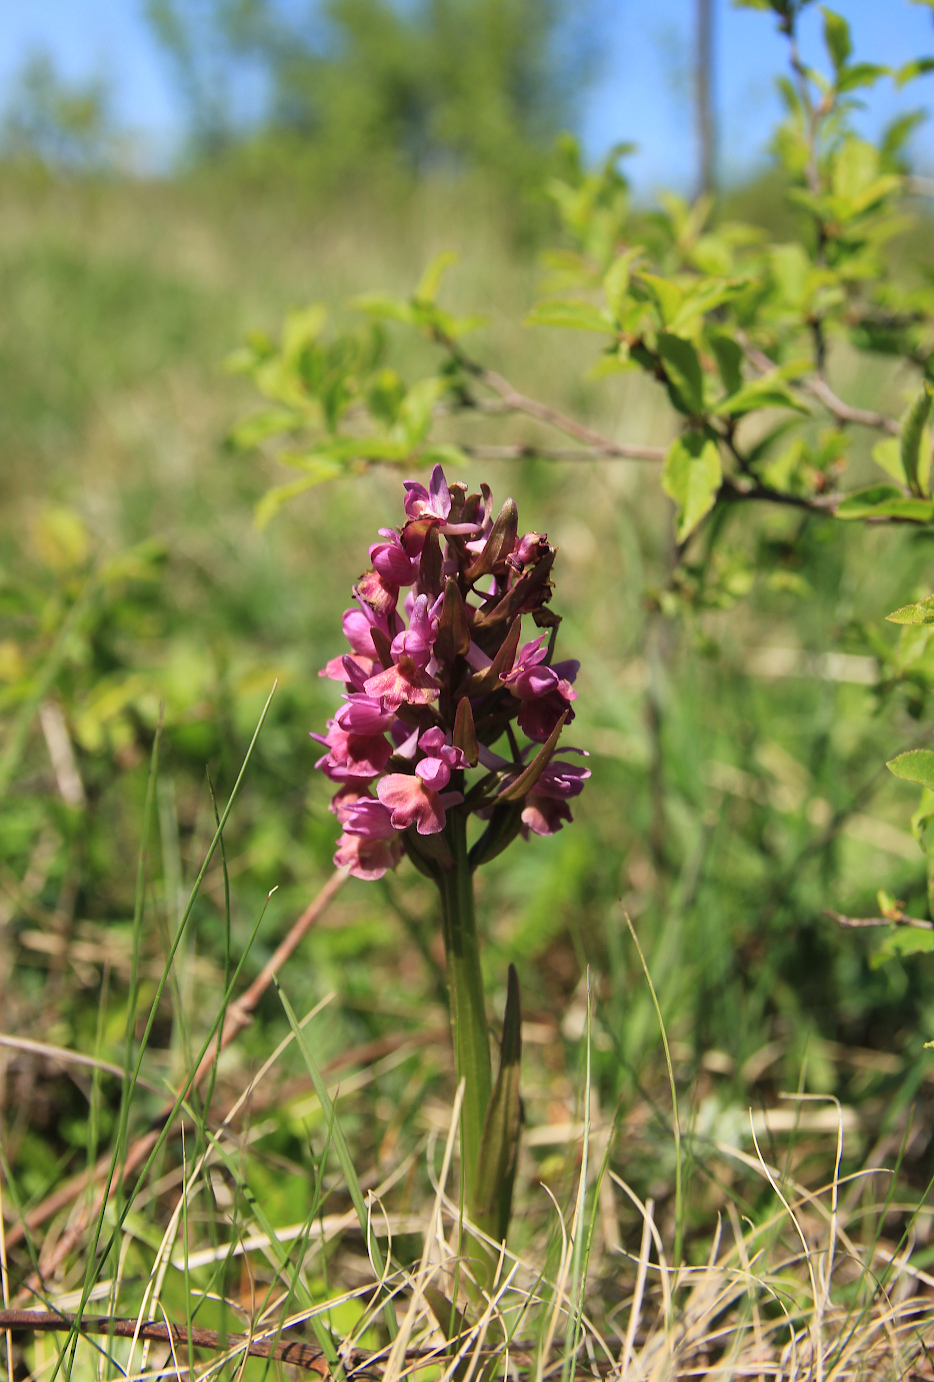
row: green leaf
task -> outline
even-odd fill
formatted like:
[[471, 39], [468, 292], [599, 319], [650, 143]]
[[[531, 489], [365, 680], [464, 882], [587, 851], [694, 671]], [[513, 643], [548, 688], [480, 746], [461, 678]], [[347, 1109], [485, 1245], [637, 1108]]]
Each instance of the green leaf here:
[[413, 448], [425, 441], [430, 429], [434, 406], [447, 390], [447, 382], [441, 378], [433, 377], [421, 380], [410, 389], [401, 403], [398, 412], [398, 418], [409, 446]]
[[790, 408], [807, 415], [808, 409], [782, 380], [774, 376], [766, 376], [743, 385], [734, 394], [718, 403], [712, 411], [719, 416], [737, 416], [768, 407]]
[[284, 504], [313, 487], [342, 473], [343, 467], [329, 458], [322, 458], [318, 467], [295, 481], [270, 489], [260, 500], [256, 506], [254, 514], [255, 525], [260, 530], [264, 529]]
[[899, 87], [916, 78], [934, 71], [934, 57], [922, 57], [908, 62], [898, 69], [896, 77], [896, 85]]
[[887, 621], [902, 625], [925, 625], [934, 623], [934, 594], [918, 603], [902, 607], [886, 616]]
[[894, 437], [889, 437], [875, 444], [872, 450], [872, 459], [900, 485], [905, 486], [907, 482], [901, 458], [900, 441]]
[[544, 300], [535, 305], [525, 320], [525, 324], [592, 331], [602, 334], [613, 333], [616, 326], [607, 312], [582, 299], [562, 298]]
[[872, 967], [876, 968], [889, 959], [934, 952], [934, 930], [922, 929], [914, 927], [901, 926], [892, 929], [882, 941], [870, 961]]
[[844, 67], [852, 51], [852, 45], [849, 26], [846, 20], [834, 11], [822, 6], [822, 11], [824, 18], [823, 34], [825, 43], [837, 73]]
[[885, 764], [893, 774], [901, 779], [919, 784], [928, 789], [934, 790], [934, 752], [922, 749], [906, 751]]
[[891, 74], [891, 69], [882, 65], [866, 62], [861, 62], [847, 67], [837, 73], [836, 87], [839, 94], [862, 87], [868, 87], [873, 85], [881, 78]]
[[649, 296], [656, 304], [663, 325], [669, 325], [677, 314], [683, 300], [683, 293], [679, 286], [668, 279], [645, 273], [640, 273], [637, 280], [646, 289]]
[[496, 803], [517, 803], [523, 800], [526, 795], [531, 792], [553, 756], [569, 710], [565, 710], [552, 732], [532, 761], [524, 770], [519, 777], [497, 796]]
[[415, 324], [415, 313], [411, 304], [387, 294], [366, 294], [357, 296], [351, 300], [351, 305], [356, 309], [376, 319], [393, 320], [408, 325]]
[[414, 294], [414, 300], [420, 304], [431, 304], [435, 302], [442, 278], [447, 269], [459, 260], [459, 256], [456, 251], [448, 250], [442, 252], [435, 257], [425, 269]]
[[679, 510], [677, 532], [678, 541], [683, 542], [712, 508], [722, 481], [722, 471], [719, 451], [716, 443], [700, 432], [690, 432], [674, 441], [665, 460], [662, 479], [662, 488], [677, 504]]
[[743, 386], [742, 368], [743, 350], [738, 341], [723, 332], [708, 330], [707, 339], [717, 361], [718, 367], [724, 387], [730, 395], [738, 393]]
[[642, 248], [637, 246], [629, 249], [617, 257], [612, 263], [603, 280], [604, 291], [609, 309], [617, 323], [621, 320], [628, 293], [632, 264], [642, 252]]
[[327, 310], [322, 304], [314, 304], [306, 308], [293, 310], [287, 314], [282, 331], [281, 352], [284, 360], [289, 364], [293, 363], [305, 348], [319, 337], [327, 318]]
[[271, 409], [252, 414], [240, 420], [229, 433], [230, 444], [240, 451], [250, 449], [270, 437], [297, 430], [309, 420], [293, 410]]
[[858, 520], [873, 517], [897, 518], [925, 523], [930, 521], [934, 512], [934, 505], [931, 501], [908, 497], [893, 486], [879, 485], [865, 488], [848, 495], [836, 508], [836, 517], [843, 520]]
[[901, 462], [908, 485], [917, 496], [922, 493], [919, 479], [919, 464], [922, 433], [930, 412], [934, 391], [926, 379], [921, 390], [906, 410], [901, 422], [899, 436]]
[[521, 1039], [521, 1017], [518, 978], [515, 968], [511, 963], [509, 967], [499, 1070], [485, 1118], [478, 1159], [475, 1210], [478, 1225], [499, 1242], [505, 1241], [508, 1230], [521, 1124], [520, 1079]]
[[697, 352], [691, 342], [667, 332], [660, 332], [656, 349], [663, 362], [670, 387], [669, 392], [674, 406], [689, 416], [697, 417], [703, 413], [703, 372]]

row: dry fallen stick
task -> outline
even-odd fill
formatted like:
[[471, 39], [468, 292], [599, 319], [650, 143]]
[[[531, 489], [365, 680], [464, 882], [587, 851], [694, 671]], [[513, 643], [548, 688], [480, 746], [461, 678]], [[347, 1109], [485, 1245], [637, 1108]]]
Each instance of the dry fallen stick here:
[[[247, 1334], [225, 1334], [193, 1326], [189, 1333], [181, 1326], [155, 1322], [139, 1323], [138, 1319], [101, 1316], [82, 1316], [80, 1323], [80, 1334], [174, 1343], [178, 1346], [200, 1348], [272, 1359], [327, 1377], [333, 1376], [321, 1348], [300, 1341], [286, 1342], [254, 1338]], [[59, 1332], [71, 1331], [75, 1321], [68, 1315], [41, 1311], [0, 1309], [0, 1331]], [[338, 1351], [346, 1372], [356, 1376], [374, 1375], [377, 1367], [385, 1366], [385, 1353], [354, 1349]], [[456, 1337], [435, 1346], [413, 1347], [406, 1350], [405, 1358], [409, 1367], [442, 1363], [458, 1341]], [[579, 1374], [576, 1368], [571, 1375], [584, 1377], [605, 1376], [616, 1368], [612, 1359], [589, 1359], [586, 1371]], [[497, 1349], [480, 1347], [470, 1350], [470, 1358], [493, 1360], [497, 1355]], [[532, 1355], [521, 1349], [511, 1349], [514, 1362], [528, 1366]], [[555, 1370], [562, 1366], [558, 1358]]]
[[[220, 1049], [224, 1050], [250, 1019], [250, 1014], [272, 980], [273, 975], [291, 954], [312, 925], [317, 921], [346, 880], [348, 873], [344, 868], [336, 871], [296, 921], [257, 978], [228, 1011], [220, 1041]], [[73, 1201], [89, 1184], [106, 1175], [110, 1165], [110, 1155], [100, 1159], [92, 1171], [79, 1173], [32, 1210], [23, 1223], [13, 1225], [7, 1235], [7, 1245], [12, 1246], [23, 1238], [27, 1230], [35, 1229]], [[148, 1156], [175, 1102], [169, 1101], [156, 1117], [152, 1128], [136, 1140], [128, 1150], [121, 1172], [122, 1181], [126, 1181]], [[74, 1247], [87, 1224], [90, 1213], [99, 1211], [100, 1199], [99, 1195], [93, 1206], [86, 1207], [59, 1240], [51, 1259], [43, 1264], [45, 1272], [51, 1272]], [[210, 1069], [218, 1050], [216, 1041], [209, 1049], [196, 1072], [193, 1087], [201, 1081]], [[42, 1283], [33, 1277], [27, 1285], [34, 1291], [40, 1289]]]
[[[298, 1341], [289, 1343], [254, 1340], [247, 1335], [232, 1334], [222, 1335], [216, 1331], [193, 1327], [189, 1334], [183, 1327], [154, 1322], [140, 1323], [134, 1318], [112, 1318], [104, 1316], [82, 1316], [80, 1324], [80, 1334], [148, 1340], [215, 1350], [231, 1350], [252, 1356], [272, 1359], [328, 1376], [329, 1368], [321, 1349]], [[71, 1330], [75, 1321], [68, 1316], [38, 1311], [2, 1309], [0, 1313], [0, 1330], [53, 1332]]]

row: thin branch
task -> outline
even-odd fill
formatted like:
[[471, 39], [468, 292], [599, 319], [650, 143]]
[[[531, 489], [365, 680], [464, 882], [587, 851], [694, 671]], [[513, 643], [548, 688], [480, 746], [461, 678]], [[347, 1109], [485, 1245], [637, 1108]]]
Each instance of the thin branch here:
[[[190, 1333], [180, 1326], [151, 1322], [140, 1325], [136, 1318], [112, 1318], [104, 1316], [82, 1316], [79, 1329], [82, 1334], [168, 1342], [215, 1350], [242, 1352], [248, 1355], [282, 1361], [297, 1367], [316, 1372], [324, 1378], [330, 1375], [327, 1362], [321, 1350], [303, 1342], [277, 1343], [251, 1339], [249, 1335], [227, 1334], [192, 1326]], [[0, 1312], [0, 1329], [52, 1332], [70, 1330], [74, 1323], [72, 1318], [59, 1314], [28, 1310], [4, 1309]]]
[[842, 927], [849, 928], [891, 927], [895, 925], [922, 930], [934, 930], [933, 922], [913, 917], [901, 912], [892, 917], [854, 918], [830, 909], [823, 909], [823, 914], [839, 923]]
[[776, 490], [757, 482], [748, 482], [744, 478], [734, 479], [725, 476], [717, 497], [730, 501], [763, 501], [796, 508], [825, 516], [833, 515], [838, 505], [847, 496], [836, 492], [811, 496], [797, 495]]
[[[851, 406], [837, 396], [822, 376], [813, 378], [800, 380], [798, 386], [816, 398], [842, 423], [858, 425], [885, 431], [894, 436], [899, 435], [899, 422], [886, 414]], [[775, 372], [778, 368], [777, 364], [740, 334], [738, 338], [750, 363], [763, 375]]]
[[615, 442], [593, 429], [552, 407], [521, 393], [499, 373], [469, 361], [472, 374], [492, 389], [512, 408], [547, 424], [575, 438], [603, 454], [629, 459], [665, 460], [666, 449], [633, 444]]
[[536, 458], [556, 461], [583, 462], [610, 459], [642, 460], [658, 463], [665, 461], [666, 449], [650, 446], [622, 445], [606, 441], [600, 447], [594, 446], [590, 449], [578, 448], [549, 448], [530, 443], [478, 444], [474, 445], [460, 444], [458, 448], [473, 459], [489, 461], [505, 461]]
[[809, 380], [802, 381], [802, 386], [823, 404], [840, 422], [849, 423], [885, 431], [894, 436], [899, 435], [899, 424], [897, 420], [884, 414], [851, 406], [847, 404], [836, 395], [823, 377], [819, 376]]
[[663, 461], [667, 453], [666, 448], [616, 442], [555, 408], [520, 392], [505, 377], [466, 354], [456, 340], [436, 329], [432, 333], [437, 343], [447, 350], [468, 374], [497, 394], [507, 408], [533, 418], [580, 441], [600, 455], [625, 459]]
[[[296, 921], [259, 975], [248, 988], [228, 1009], [220, 1041], [220, 1049], [224, 1050], [250, 1020], [250, 1015], [272, 980], [272, 976], [294, 950], [305, 934], [321, 915], [347, 879], [346, 869], [336, 871]], [[92, 1170], [78, 1173], [31, 1211], [23, 1224], [14, 1224], [8, 1234], [8, 1243], [17, 1243], [28, 1230], [35, 1229], [71, 1202], [91, 1183], [106, 1172], [110, 1160], [109, 1155], [102, 1158]], [[173, 1105], [170, 1101], [156, 1115], [149, 1130], [138, 1138], [128, 1150], [123, 1169], [123, 1180], [127, 1180], [148, 1155]], [[56, 1249], [57, 1254], [74, 1246], [87, 1221], [86, 1209], [63, 1235]], [[197, 1071], [192, 1087], [196, 1087], [208, 1072], [214, 1059], [217, 1042], [209, 1048]]]

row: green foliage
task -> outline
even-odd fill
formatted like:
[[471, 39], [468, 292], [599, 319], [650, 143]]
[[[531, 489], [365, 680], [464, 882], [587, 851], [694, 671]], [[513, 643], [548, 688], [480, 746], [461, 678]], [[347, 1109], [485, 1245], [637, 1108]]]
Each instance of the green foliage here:
[[[545, 257], [541, 300], [528, 310], [529, 263], [498, 241], [472, 200], [437, 202], [466, 253], [455, 277], [430, 258], [441, 216], [426, 213], [393, 251], [396, 230], [362, 208], [309, 229], [288, 198], [235, 207], [232, 192], [186, 184], [5, 193], [12, 204], [5, 283], [4, 517], [0, 529], [0, 899], [5, 1031], [31, 1033], [120, 1065], [125, 1033], [137, 1057], [136, 995], [153, 1020], [126, 1133], [147, 1129], [167, 1085], [177, 1094], [217, 1017], [268, 891], [276, 888], [242, 977], [257, 971], [330, 873], [334, 831], [305, 734], [322, 728], [336, 701], [317, 671], [340, 648], [339, 610], [402, 478], [434, 462], [509, 494], [557, 541], [568, 647], [582, 656], [574, 740], [590, 750], [594, 775], [572, 825], [553, 840], [518, 841], [481, 871], [491, 1008], [508, 1016], [486, 1206], [501, 1227], [518, 1114], [512, 1054], [518, 1015], [497, 981], [520, 960], [525, 1026], [525, 1121], [564, 1142], [528, 1140], [514, 1183], [518, 1246], [547, 1235], [544, 1181], [576, 1230], [567, 1261], [576, 1299], [567, 1338], [574, 1344], [585, 1249], [613, 1218], [560, 1127], [593, 1115], [608, 1167], [655, 1205], [662, 1242], [683, 1221], [687, 1260], [701, 1260], [718, 1213], [737, 1202], [753, 1223], [771, 1223], [772, 1204], [736, 1160], [723, 1178], [710, 1148], [743, 1141], [749, 1106], [768, 1112], [781, 1088], [835, 1094], [871, 1142], [898, 1135], [919, 1084], [934, 995], [928, 928], [909, 924], [934, 898], [934, 804], [926, 733], [934, 690], [928, 479], [931, 280], [907, 261], [930, 231], [902, 240], [906, 123], [871, 147], [848, 127], [851, 93], [884, 75], [857, 62], [830, 18], [827, 73], [794, 72], [778, 151], [796, 210], [786, 221], [667, 196], [650, 212], [630, 204], [618, 150], [593, 169], [564, 141], [549, 185], [562, 239]], [[402, 872], [383, 885], [349, 885], [283, 968], [293, 1019], [268, 998], [219, 1063], [210, 1123], [193, 1101], [192, 1136], [203, 1144], [295, 1018], [333, 988], [331, 1014], [250, 1094], [256, 1105], [211, 1164], [172, 1262], [194, 1247], [214, 1256], [166, 1286], [166, 1313], [227, 1325], [217, 1301], [255, 1283], [314, 1311], [321, 1339], [359, 1317], [321, 1302], [359, 1287], [361, 1252], [382, 1215], [424, 1210], [435, 1190], [416, 1153], [443, 1134], [452, 1080], [440, 1057], [436, 929], [424, 879]], [[91, 1088], [22, 1053], [5, 1089], [4, 1160], [35, 1203], [96, 1157], [121, 1123], [120, 1082], [95, 1069]], [[175, 1187], [199, 1153], [172, 1138], [134, 1205], [119, 1290], [132, 1294], [151, 1269]], [[223, 843], [181, 934], [178, 923], [216, 824], [205, 763], [222, 811], [272, 677], [280, 684]], [[165, 721], [132, 961], [135, 864], [160, 701]], [[307, 298], [327, 305], [290, 312], [281, 331], [255, 331], [221, 378], [215, 362], [243, 332]], [[669, 1065], [638, 956], [620, 924], [619, 898], [633, 916], [667, 1033]], [[668, 1071], [681, 1099], [681, 1192], [675, 1204]], [[924, 1204], [923, 1152], [908, 1144], [901, 1195]], [[305, 1262], [332, 1212], [355, 1237]], [[424, 1246], [394, 1223], [393, 1267], [405, 1272]], [[806, 1149], [830, 1183], [834, 1148], [816, 1130]], [[881, 946], [825, 916], [883, 922]], [[270, 1256], [233, 1257], [261, 1225]], [[389, 290], [339, 305], [363, 286], [360, 264]], [[20, 1240], [9, 1251], [14, 1281], [33, 1270]], [[342, 1096], [315, 1097], [332, 1060]], [[644, 1222], [624, 1209], [624, 1242], [638, 1244]], [[589, 1086], [584, 1110], [577, 1054], [584, 1032]], [[908, 833], [905, 779], [922, 793]], [[788, 33], [801, 6], [769, 6]], [[367, 1326], [383, 1345], [391, 1327], [374, 1312]], [[848, 1134], [843, 1174], [859, 1169]], [[69, 1271], [84, 1280], [83, 1243]], [[470, 300], [492, 312], [482, 330]]]
[[[226, 148], [253, 161], [276, 149], [288, 151], [293, 168], [313, 167], [319, 181], [372, 176], [392, 170], [423, 170], [443, 160], [527, 182], [542, 172], [549, 142], [567, 120], [583, 81], [583, 63], [563, 63], [555, 39], [567, 9], [557, 0], [431, 0], [403, 7], [386, 0], [328, 0], [311, 24], [269, 0], [206, 0], [184, 5], [175, 0], [147, 0], [147, 15], [172, 66], [187, 107], [195, 152], [204, 154]], [[263, 77], [270, 95], [257, 126], [243, 131], [233, 95], [244, 71]]]

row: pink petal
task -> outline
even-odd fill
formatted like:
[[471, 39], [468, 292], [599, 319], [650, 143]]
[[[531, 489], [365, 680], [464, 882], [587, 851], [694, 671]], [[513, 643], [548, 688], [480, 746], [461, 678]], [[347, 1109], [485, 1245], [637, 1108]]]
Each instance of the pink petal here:
[[437, 699], [440, 694], [440, 688], [437, 682], [424, 671], [408, 656], [403, 655], [393, 666], [369, 678], [365, 684], [366, 695], [377, 697], [382, 697], [387, 710], [396, 710], [401, 704], [426, 705]]
[[439, 794], [423, 783], [420, 777], [406, 774], [390, 774], [379, 781], [377, 788], [379, 800], [390, 809], [392, 824], [398, 830], [404, 830], [415, 824], [418, 833], [424, 835], [438, 833], [444, 828], [446, 822], [445, 813]]

